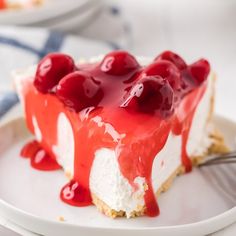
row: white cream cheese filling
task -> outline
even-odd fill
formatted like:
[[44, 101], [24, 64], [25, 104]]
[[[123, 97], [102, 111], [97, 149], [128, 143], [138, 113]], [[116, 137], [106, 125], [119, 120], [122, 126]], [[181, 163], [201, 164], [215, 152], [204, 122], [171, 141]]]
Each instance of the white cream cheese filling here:
[[60, 113], [58, 117], [57, 126], [57, 144], [52, 147], [54, 153], [57, 158], [57, 162], [62, 166], [65, 172], [68, 177], [73, 177], [74, 173], [74, 152], [75, 148], [73, 130], [70, 122], [64, 113]]

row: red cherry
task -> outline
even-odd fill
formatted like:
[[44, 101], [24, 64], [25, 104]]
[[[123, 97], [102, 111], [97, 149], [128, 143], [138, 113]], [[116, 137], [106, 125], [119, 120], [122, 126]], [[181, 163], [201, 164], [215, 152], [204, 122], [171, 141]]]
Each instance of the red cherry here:
[[210, 66], [207, 60], [203, 59], [201, 59], [196, 62], [188, 66], [188, 68], [182, 71], [183, 85], [183, 94], [186, 94], [190, 92], [195, 88], [200, 86], [207, 78], [210, 71]]
[[34, 84], [38, 91], [39, 91], [43, 93], [53, 92], [53, 91], [55, 87], [62, 78], [66, 75], [74, 71], [75, 67], [73, 59], [69, 56], [64, 54], [58, 53], [50, 53], [40, 61], [38, 65], [34, 82]]
[[181, 87], [181, 76], [179, 71], [177, 67], [170, 62], [165, 60], [161, 60], [163, 61], [158, 61], [151, 64], [147, 67], [145, 68], [143, 72], [145, 75], [150, 76], [156, 75], [160, 76], [168, 81], [173, 89], [174, 90], [179, 90]]
[[185, 62], [179, 55], [174, 53], [170, 51], [164, 51], [164, 52], [160, 54], [160, 55], [156, 57], [154, 61], [166, 60], [171, 62], [180, 70], [182, 70], [186, 68], [187, 66]]
[[204, 59], [201, 59], [194, 63], [189, 66], [189, 70], [193, 78], [197, 84], [198, 86], [202, 84], [207, 78], [209, 74], [210, 70], [210, 65], [208, 61]]
[[80, 71], [76, 71], [64, 77], [59, 83], [56, 90], [56, 94], [59, 99], [67, 106], [71, 108], [77, 112], [87, 107], [93, 106], [97, 106], [103, 97], [103, 92], [100, 87], [99, 83], [96, 81], [90, 76], [84, 72]]
[[138, 69], [140, 66], [138, 62], [136, 60], [132, 55], [125, 51], [122, 51], [118, 50], [120, 51], [115, 51], [110, 53], [105, 56], [100, 65], [100, 70], [110, 75], [118, 76], [125, 75]]
[[173, 90], [170, 85], [168, 81], [159, 76], [149, 76], [141, 79], [133, 86], [126, 97], [125, 102], [120, 107], [125, 107], [131, 110], [147, 113], [151, 113], [155, 112], [159, 113], [162, 117], [166, 117], [172, 114], [173, 110]]

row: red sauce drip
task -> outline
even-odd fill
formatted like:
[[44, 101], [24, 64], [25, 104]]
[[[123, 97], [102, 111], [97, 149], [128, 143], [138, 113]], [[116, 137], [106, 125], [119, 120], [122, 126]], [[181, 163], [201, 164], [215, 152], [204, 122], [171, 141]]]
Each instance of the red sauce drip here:
[[[146, 215], [150, 217], [154, 217], [158, 215], [159, 215], [160, 212], [159, 207], [156, 200], [155, 194], [152, 188], [148, 190], [147, 190], [144, 197], [145, 202], [146, 206]], [[152, 186], [151, 183], [148, 183], [149, 189]]]
[[91, 205], [91, 203], [92, 201], [90, 192], [88, 188], [82, 186], [79, 182], [72, 180], [62, 188], [60, 195], [61, 198], [64, 202], [74, 206], [79, 206], [79, 207]]
[[41, 148], [39, 143], [36, 141], [30, 141], [32, 142], [28, 142], [22, 149], [20, 155], [24, 158], [30, 158], [30, 160], [31, 166], [35, 169], [43, 171], [51, 171], [61, 169], [61, 166], [58, 165], [57, 161], [50, 156], [45, 150]]
[[172, 126], [172, 132], [176, 135], [182, 135], [182, 149], [181, 154], [182, 162], [185, 167], [185, 172], [190, 172], [192, 169], [192, 164], [187, 152], [186, 148], [190, 130], [193, 118], [198, 104], [202, 98], [205, 92], [206, 88], [206, 84], [203, 84], [202, 86], [192, 92], [186, 97], [184, 98], [176, 111], [176, 114], [173, 121]]
[[[192, 121], [196, 108], [202, 97], [206, 88], [206, 84], [203, 84], [184, 97], [175, 111], [174, 115], [166, 119], [150, 114], [140, 113], [133, 114], [122, 108], [118, 108], [126, 91], [134, 82], [138, 71], [134, 71], [120, 77], [103, 73], [98, 66], [98, 64], [86, 64], [81, 69], [90, 73], [99, 82], [103, 85], [103, 91], [105, 95], [101, 102], [96, 109], [84, 111], [81, 113], [77, 113], [69, 109], [52, 94], [42, 94], [38, 92], [30, 81], [24, 85], [26, 117], [29, 129], [34, 133], [34, 129], [32, 121], [32, 116], [36, 117], [43, 139], [40, 145], [54, 161], [56, 159], [52, 147], [58, 143], [57, 136], [57, 125], [59, 113], [63, 112], [71, 123], [75, 142], [74, 159], [74, 173], [73, 180], [63, 188], [60, 195], [62, 200], [70, 205], [79, 206], [84, 206], [92, 204], [91, 196], [89, 186], [89, 179], [91, 168], [96, 150], [103, 148], [109, 148], [116, 151], [121, 172], [135, 189], [134, 179], [139, 176], [146, 178], [147, 188], [145, 195], [146, 211], [148, 216], [155, 216], [159, 214], [159, 210], [152, 186], [152, 167], [155, 156], [162, 150], [170, 133], [182, 136], [182, 162], [185, 167], [186, 171], [190, 171], [192, 167], [186, 148], [189, 133]], [[114, 137], [114, 132], [108, 132], [111, 126], [120, 135], [119, 138]], [[43, 160], [44, 164], [49, 162]]]
[[44, 151], [46, 150], [40, 149], [32, 159], [31, 157], [31, 166], [36, 169], [38, 170], [47, 171], [51, 171], [61, 169], [61, 168], [60, 164], [59, 166], [55, 159], [52, 159], [49, 154], [48, 154]]
[[21, 157], [26, 158], [33, 158], [38, 151], [40, 150], [40, 146], [38, 142], [34, 140], [32, 141], [31, 141], [26, 144], [25, 144], [20, 153]]

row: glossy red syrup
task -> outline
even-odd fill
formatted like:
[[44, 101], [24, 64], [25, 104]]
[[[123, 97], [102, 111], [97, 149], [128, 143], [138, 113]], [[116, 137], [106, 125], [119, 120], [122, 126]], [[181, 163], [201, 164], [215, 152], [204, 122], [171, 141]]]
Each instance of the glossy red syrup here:
[[31, 141], [24, 146], [20, 153], [23, 158], [30, 158], [30, 162], [32, 167], [38, 170], [47, 171], [51, 171], [61, 169], [61, 166], [59, 166], [55, 159], [54, 159], [48, 154], [47, 154], [45, 150], [41, 148], [39, 143], [36, 141]]
[[71, 180], [68, 184], [63, 187], [60, 194], [61, 199], [63, 199], [63, 201], [71, 205], [75, 206], [79, 206], [79, 207], [91, 205], [92, 200], [91, 197], [89, 189], [82, 186], [80, 184], [78, 181]]
[[[52, 147], [58, 144], [57, 135], [57, 123], [59, 114], [64, 112], [72, 127], [75, 145], [74, 156], [74, 177], [62, 190], [60, 196], [63, 201], [74, 206], [84, 206], [92, 204], [89, 183], [90, 172], [96, 150], [103, 148], [109, 148], [116, 151], [121, 172], [135, 189], [135, 178], [139, 176], [145, 178], [147, 185], [147, 189], [145, 193], [146, 215], [151, 216], [159, 215], [159, 209], [152, 186], [151, 178], [153, 161], [165, 145], [168, 137], [171, 132], [182, 137], [182, 162], [187, 172], [191, 170], [192, 166], [186, 150], [188, 137], [195, 111], [206, 89], [205, 81], [209, 71], [205, 62], [200, 62], [195, 65], [187, 66], [180, 57], [166, 53], [157, 57], [157, 61], [170, 61], [172, 65], [164, 62], [162, 67], [151, 72], [140, 66], [133, 57], [117, 52], [113, 52], [105, 57], [101, 63], [80, 65], [77, 69], [79, 76], [70, 74], [60, 80], [55, 93], [41, 93], [34, 86], [32, 80], [28, 80], [24, 85], [25, 107], [27, 124], [32, 133], [34, 132], [32, 117], [35, 116], [43, 138], [40, 145], [52, 159], [56, 160]], [[175, 82], [171, 70], [178, 77]], [[95, 108], [85, 108], [87, 104]], [[198, 78], [192, 77], [196, 74]], [[157, 79], [154, 83], [150, 82]], [[80, 91], [77, 95], [76, 91]]]
[[20, 153], [21, 157], [26, 158], [33, 158], [38, 151], [40, 150], [40, 146], [38, 142], [34, 140], [29, 142], [22, 148], [22, 149]]

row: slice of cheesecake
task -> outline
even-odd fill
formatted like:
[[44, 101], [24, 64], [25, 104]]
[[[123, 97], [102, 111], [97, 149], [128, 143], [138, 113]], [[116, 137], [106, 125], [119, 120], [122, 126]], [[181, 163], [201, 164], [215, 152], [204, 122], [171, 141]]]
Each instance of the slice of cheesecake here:
[[100, 211], [111, 217], [124, 216], [130, 217], [144, 215], [155, 216], [159, 214], [159, 209], [156, 198], [160, 193], [168, 189], [173, 179], [179, 174], [191, 171], [193, 165], [203, 161], [205, 156], [211, 153], [227, 152], [223, 138], [216, 133], [212, 120], [215, 77], [211, 71], [209, 63], [204, 58], [188, 66], [183, 59], [173, 52], [166, 51], [153, 60], [142, 58], [136, 58], [124, 51], [114, 51], [101, 58], [96, 58], [86, 63], [75, 64], [71, 57], [61, 54], [50, 54], [41, 60], [37, 67], [32, 67], [24, 71], [19, 71], [14, 74], [17, 91], [24, 109], [28, 128], [35, 135], [36, 141], [27, 144], [22, 150], [22, 156], [29, 157], [34, 168], [44, 170], [54, 170], [62, 167], [69, 181], [61, 190], [60, 196], [63, 201], [74, 206], [83, 206], [95, 204]]

